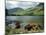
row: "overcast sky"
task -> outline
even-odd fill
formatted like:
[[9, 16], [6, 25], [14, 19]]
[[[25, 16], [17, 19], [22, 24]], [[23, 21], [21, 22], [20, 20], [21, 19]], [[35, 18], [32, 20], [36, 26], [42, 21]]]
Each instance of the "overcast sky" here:
[[30, 7], [34, 7], [40, 3], [34, 2], [23, 2], [11, 1], [6, 1], [6, 8], [9, 9], [10, 9], [18, 7], [25, 9]]

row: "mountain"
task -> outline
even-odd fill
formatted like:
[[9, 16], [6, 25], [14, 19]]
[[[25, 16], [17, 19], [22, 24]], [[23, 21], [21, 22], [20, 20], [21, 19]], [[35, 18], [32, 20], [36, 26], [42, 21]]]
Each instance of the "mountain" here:
[[14, 15], [13, 16], [17, 14], [15, 13], [18, 13], [22, 11], [24, 11], [24, 9], [20, 8], [17, 7], [17, 8], [7, 10], [9, 16], [10, 15]]
[[31, 15], [39, 16], [44, 15], [44, 5], [45, 4], [41, 3], [40, 4], [33, 8], [30, 8], [26, 9], [26, 12], [28, 12], [24, 15], [29, 15], [33, 16]]
[[12, 15], [15, 16], [13, 15], [18, 16], [27, 16], [25, 15], [30, 16], [43, 16], [44, 14], [44, 3], [40, 3], [36, 6], [31, 8], [32, 7], [26, 8], [28, 9], [23, 9], [18, 7], [13, 9], [11, 9], [7, 11], [8, 13], [8, 15]]
[[40, 6], [44, 7], [44, 3], [40, 3], [39, 5], [36, 6]]

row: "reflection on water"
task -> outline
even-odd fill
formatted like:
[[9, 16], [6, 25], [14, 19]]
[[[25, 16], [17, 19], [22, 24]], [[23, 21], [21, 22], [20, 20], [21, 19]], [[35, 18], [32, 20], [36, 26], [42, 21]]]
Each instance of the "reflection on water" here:
[[44, 17], [42, 16], [7, 16], [6, 19], [10, 21], [14, 21], [17, 20], [25, 22], [29, 20], [31, 21], [34, 20], [34, 21], [37, 20], [43, 20]]
[[6, 16], [6, 22], [7, 22], [14, 25], [16, 22], [17, 21], [19, 21], [21, 25], [21, 27], [25, 26], [26, 25], [30, 22], [35, 22], [41, 24], [43, 24], [44, 20], [44, 17], [42, 16]]
[[16, 34], [29, 33], [33, 33], [36, 32], [34, 33], [39, 32], [43, 32], [44, 30], [44, 17], [42, 16], [6, 16], [6, 34], [8, 31], [9, 35], [11, 33], [12, 34]]

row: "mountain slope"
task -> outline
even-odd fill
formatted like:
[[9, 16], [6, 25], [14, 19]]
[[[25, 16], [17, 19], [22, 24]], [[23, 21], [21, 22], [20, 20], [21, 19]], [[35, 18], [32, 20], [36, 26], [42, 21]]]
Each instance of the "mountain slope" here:
[[41, 15], [39, 16], [44, 15], [44, 8], [43, 4], [40, 3], [39, 5], [31, 9], [31, 8], [26, 9], [26, 12], [28, 12], [24, 15], [36, 15], [34, 16], [39, 15]]
[[33, 15], [38, 16], [43, 16], [44, 14], [44, 5], [45, 4], [41, 3], [40, 4], [36, 6], [31, 8], [31, 7], [24, 10], [24, 9], [17, 7], [19, 8], [16, 8], [8, 10], [8, 15], [12, 15], [15, 16], [13, 15], [18, 16], [27, 16], [25, 15], [30, 16], [35, 16]]
[[16, 8], [8, 10], [8, 14], [11, 15], [16, 15], [20, 12], [25, 10], [21, 8]]

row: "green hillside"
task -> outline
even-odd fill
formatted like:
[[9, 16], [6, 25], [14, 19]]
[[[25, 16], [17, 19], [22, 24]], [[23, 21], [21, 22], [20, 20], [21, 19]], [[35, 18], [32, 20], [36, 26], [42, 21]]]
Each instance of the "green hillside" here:
[[27, 11], [28, 13], [26, 14], [31, 15], [44, 15], [44, 9], [43, 11], [42, 7], [36, 7], [34, 8], [31, 10], [29, 9], [31, 8], [27, 9]]
[[[33, 15], [38, 16], [43, 16], [44, 14], [44, 5], [45, 4], [41, 3], [40, 4], [34, 7], [30, 7], [26, 9], [18, 8], [17, 8], [10, 10], [8, 14], [10, 15], [14, 15], [18, 16], [16, 15], [21, 16], [22, 15], [23, 16], [27, 16], [25, 15], [30, 16], [35, 16]], [[11, 11], [12, 11], [12, 12], [11, 13]]]

